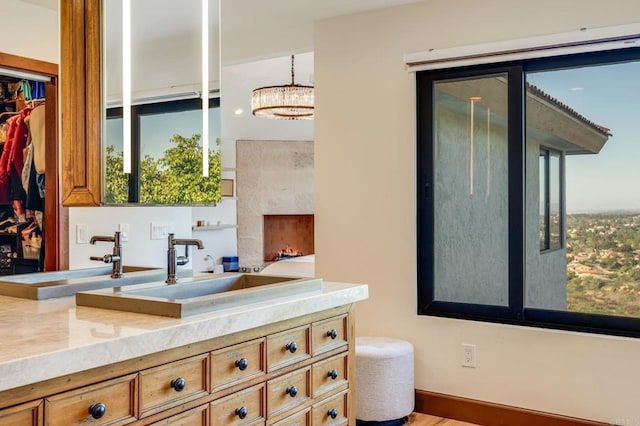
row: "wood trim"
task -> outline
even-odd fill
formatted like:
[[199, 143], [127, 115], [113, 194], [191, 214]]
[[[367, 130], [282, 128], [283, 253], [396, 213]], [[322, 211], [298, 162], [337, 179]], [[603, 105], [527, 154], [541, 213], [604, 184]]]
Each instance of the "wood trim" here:
[[489, 426], [515, 425], [524, 426], [604, 426], [609, 424], [599, 422], [542, 412], [465, 398], [416, 389], [415, 398], [415, 411], [421, 413]]
[[101, 177], [100, 136], [101, 132], [100, 51], [100, 0], [60, 0], [61, 28], [61, 86], [62, 144], [61, 196], [63, 206], [99, 206], [101, 199]]
[[58, 77], [58, 64], [10, 54], [0, 52], [0, 64], [5, 68], [9, 68], [17, 70], [33, 72], [51, 77]]

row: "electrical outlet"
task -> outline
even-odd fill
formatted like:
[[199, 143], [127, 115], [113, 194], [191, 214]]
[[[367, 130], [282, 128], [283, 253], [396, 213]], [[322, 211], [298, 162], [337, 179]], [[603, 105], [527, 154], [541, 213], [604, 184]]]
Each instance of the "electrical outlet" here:
[[462, 364], [463, 367], [476, 368], [477, 364], [477, 360], [476, 347], [474, 344], [469, 344], [463, 343], [462, 346], [463, 350], [462, 355], [463, 355]]
[[164, 239], [168, 237], [169, 229], [169, 224], [167, 223], [151, 222], [151, 239], [154, 240], [160, 239]]
[[76, 227], [76, 244], [88, 244], [89, 240], [88, 233], [88, 225], [86, 224], [77, 224]]

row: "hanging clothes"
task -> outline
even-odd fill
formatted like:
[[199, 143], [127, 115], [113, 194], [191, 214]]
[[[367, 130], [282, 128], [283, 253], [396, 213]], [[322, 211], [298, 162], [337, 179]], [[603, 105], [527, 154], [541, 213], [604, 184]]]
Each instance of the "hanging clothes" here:
[[45, 145], [45, 131], [46, 127], [45, 122], [45, 105], [41, 104], [33, 109], [30, 114], [30, 130], [33, 147], [33, 157], [35, 165], [35, 169], [38, 174], [41, 174], [45, 173], [45, 160], [46, 156]]
[[[0, 157], [0, 203], [5, 204], [14, 200], [23, 200], [25, 196], [21, 176], [24, 165], [23, 151], [26, 145], [29, 135], [28, 128], [24, 119], [31, 114], [31, 108], [25, 108], [21, 113], [9, 119], [9, 127], [7, 137], [2, 154]], [[6, 200], [7, 188], [8, 186], [9, 200]]]

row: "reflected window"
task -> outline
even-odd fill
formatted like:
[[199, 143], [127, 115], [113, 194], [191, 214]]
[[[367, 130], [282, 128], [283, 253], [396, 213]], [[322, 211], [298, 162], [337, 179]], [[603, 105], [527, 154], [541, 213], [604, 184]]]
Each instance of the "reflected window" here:
[[156, 205], [198, 205], [215, 204], [220, 201], [220, 170], [221, 157], [219, 144], [220, 128], [220, 116], [219, 99], [210, 99], [209, 118], [210, 126], [209, 177], [202, 176], [202, 119], [201, 100], [195, 99], [132, 106], [132, 174], [125, 174], [122, 170], [122, 108], [111, 108], [107, 110], [103, 163], [105, 186], [104, 201], [108, 204], [134, 203]]
[[562, 236], [561, 232], [563, 225], [562, 204], [561, 195], [562, 191], [561, 184], [562, 180], [561, 161], [561, 153], [550, 149], [540, 148], [539, 176], [540, 222], [540, 250], [542, 251], [558, 249], [562, 247]]

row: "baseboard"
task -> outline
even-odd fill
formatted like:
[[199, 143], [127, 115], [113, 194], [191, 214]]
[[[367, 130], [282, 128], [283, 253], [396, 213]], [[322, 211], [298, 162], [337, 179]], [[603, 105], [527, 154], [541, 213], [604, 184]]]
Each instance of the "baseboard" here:
[[598, 422], [569, 417], [497, 404], [416, 389], [415, 398], [415, 412], [473, 423], [485, 426], [506, 426], [510, 425], [525, 426], [604, 426], [608, 424]]

